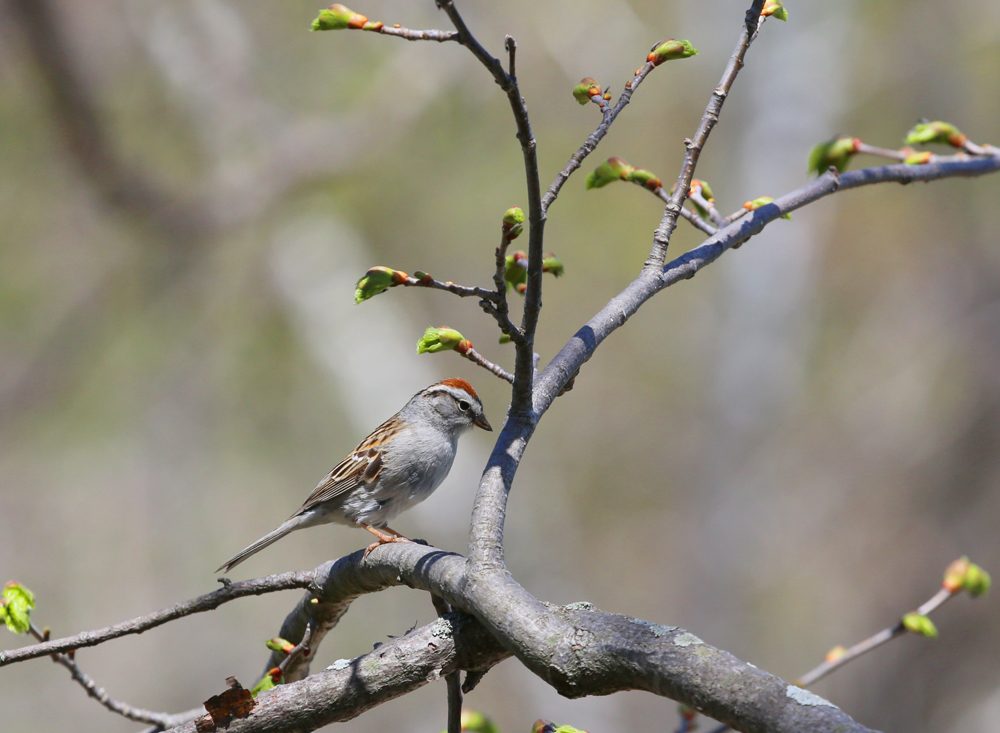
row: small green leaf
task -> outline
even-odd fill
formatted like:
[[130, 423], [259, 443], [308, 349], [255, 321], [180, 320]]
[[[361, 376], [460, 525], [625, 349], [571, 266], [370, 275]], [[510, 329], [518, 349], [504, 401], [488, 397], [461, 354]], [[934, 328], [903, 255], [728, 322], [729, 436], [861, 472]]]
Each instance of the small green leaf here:
[[592, 96], [601, 95], [601, 89], [597, 81], [590, 77], [585, 77], [573, 88], [572, 93], [575, 99], [582, 105], [586, 105]]
[[34, 594], [22, 585], [14, 581], [10, 581], [5, 585], [0, 597], [0, 610], [2, 614], [1, 618], [11, 632], [21, 634], [27, 633], [30, 628], [30, 614], [35, 605]]
[[903, 616], [902, 621], [905, 628], [913, 633], [917, 633], [929, 638], [935, 638], [939, 635], [935, 626], [929, 617], [915, 612], [911, 612]]
[[634, 169], [625, 174], [625, 180], [641, 185], [653, 191], [661, 187], [663, 182], [650, 171], [643, 169]]
[[762, 16], [770, 16], [783, 21], [787, 21], [788, 17], [787, 10], [785, 9], [781, 0], [766, 0], [766, 1], [761, 13]]
[[[743, 208], [749, 211], [753, 211], [763, 206], [774, 202], [774, 198], [769, 196], [762, 196], [744, 203]], [[780, 218], [791, 220], [791, 214], [784, 214]]]
[[689, 41], [683, 40], [668, 39], [659, 43], [653, 47], [647, 57], [647, 62], [651, 63], [655, 66], [670, 60], [687, 58], [699, 54]]
[[519, 288], [526, 285], [527, 275], [527, 256], [525, 252], [521, 251], [516, 251], [506, 256], [504, 278], [507, 285], [508, 289], [513, 288], [519, 292], [523, 292]]
[[272, 689], [281, 683], [282, 675], [280, 668], [276, 667], [265, 674], [250, 690], [252, 697], [256, 698], [260, 692], [267, 690]]
[[368, 21], [367, 17], [358, 14], [341, 4], [337, 3], [324, 10], [320, 10], [318, 17], [312, 22], [311, 31], [321, 31], [347, 29], [362, 29]]
[[849, 164], [851, 158], [856, 152], [861, 141], [856, 138], [845, 136], [838, 136], [830, 140], [819, 144], [810, 151], [808, 171], [821, 175], [827, 171], [831, 166], [836, 168], [840, 172], [844, 172]]
[[991, 583], [991, 578], [989, 573], [977, 565], [970, 563], [963, 582], [963, 587], [972, 597], [977, 597], [986, 594], [989, 590]]
[[952, 124], [942, 121], [935, 121], [931, 122], [921, 121], [910, 130], [905, 139], [905, 144], [909, 145], [916, 144], [929, 144], [933, 143], [948, 144], [954, 147], [962, 148], [968, 137]]
[[265, 642], [267, 648], [273, 651], [280, 651], [289, 654], [294, 649], [295, 645], [284, 639], [276, 637]]
[[368, 270], [365, 275], [356, 283], [355, 302], [357, 304], [369, 299], [395, 285], [401, 284], [407, 280], [406, 273], [381, 266], [377, 266]]
[[434, 353], [450, 350], [456, 350], [463, 354], [471, 344], [457, 331], [448, 327], [429, 327], [417, 343], [417, 354]]
[[525, 217], [523, 210], [519, 207], [515, 206], [507, 210], [504, 215], [503, 220], [503, 225], [510, 227], [520, 224], [523, 224]]
[[564, 267], [564, 263], [553, 255], [552, 253], [548, 253], [544, 255], [543, 264], [543, 272], [551, 273], [555, 277], [561, 277], [565, 272]]
[[587, 190], [595, 188], [600, 188], [618, 180], [627, 180], [627, 176], [635, 170], [628, 162], [618, 156], [609, 158], [586, 176], [585, 185]]

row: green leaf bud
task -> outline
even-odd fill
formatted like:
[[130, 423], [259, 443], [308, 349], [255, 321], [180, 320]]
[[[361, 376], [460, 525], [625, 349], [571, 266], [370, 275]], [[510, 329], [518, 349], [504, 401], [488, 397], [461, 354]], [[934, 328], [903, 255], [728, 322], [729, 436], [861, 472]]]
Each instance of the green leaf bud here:
[[505, 228], [509, 228], [519, 224], [523, 224], [525, 217], [523, 210], [519, 207], [515, 206], [506, 211], [503, 218], [503, 223]]
[[781, 0], [766, 0], [761, 13], [762, 16], [771, 16], [779, 20], [786, 21], [788, 20], [787, 10], [785, 9]]
[[467, 346], [459, 353], [463, 353], [471, 344], [457, 331], [448, 327], [429, 327], [417, 343], [417, 354], [434, 353], [450, 350], [456, 350], [464, 342]]
[[432, 276], [425, 272], [417, 270], [413, 274], [414, 277], [422, 283], [428, 283], [433, 280]]
[[369, 21], [363, 24], [362, 30], [369, 31], [373, 31], [380, 32], [384, 25], [381, 21], [377, 21], [373, 22]]
[[689, 41], [683, 40], [668, 39], [659, 43], [653, 47], [647, 57], [647, 62], [657, 66], [666, 61], [686, 58], [699, 54]]
[[295, 645], [284, 639], [275, 637], [265, 642], [267, 648], [273, 651], [280, 651], [289, 654], [294, 649]]
[[650, 171], [643, 169], [634, 169], [626, 174], [625, 180], [641, 185], [653, 191], [661, 187], [663, 182]]
[[963, 582], [963, 587], [968, 593], [974, 597], [978, 597], [987, 593], [990, 587], [991, 581], [990, 574], [979, 566], [970, 563]]
[[635, 170], [628, 162], [619, 157], [611, 157], [601, 164], [586, 177], [585, 184], [587, 190], [595, 188], [600, 188], [605, 186], [612, 182], [619, 180], [627, 180], [627, 176]]
[[821, 175], [831, 166], [835, 167], [840, 173], [846, 170], [851, 158], [857, 151], [858, 147], [861, 143], [859, 139], [846, 136], [838, 136], [830, 140], [817, 145], [810, 151], [808, 171]]
[[511, 339], [509, 335], [505, 334], [501, 334], [499, 338], [498, 343], [502, 345], [503, 344], [511, 343]]
[[0, 597], [0, 616], [9, 630], [14, 633], [23, 634], [30, 630], [30, 614], [35, 605], [34, 595], [29, 589], [14, 581], [10, 581], [5, 585]]
[[490, 719], [481, 713], [473, 710], [463, 709], [461, 716], [461, 729], [470, 733], [498, 733], [498, 728]]
[[408, 275], [404, 272], [385, 267], [377, 266], [368, 270], [365, 275], [357, 282], [355, 293], [355, 303], [358, 304], [385, 291], [390, 287], [406, 282]]
[[282, 673], [279, 667], [274, 667], [265, 674], [250, 690], [252, 697], [256, 698], [259, 693], [266, 690], [272, 689], [278, 685], [281, 681]]
[[[753, 211], [763, 206], [774, 202], [774, 198], [769, 196], [762, 196], [750, 201], [748, 201], [743, 204], [743, 208], [749, 211]], [[784, 214], [780, 218], [791, 220], [791, 214]]]
[[320, 11], [319, 16], [313, 21], [311, 31], [321, 31], [347, 29], [362, 29], [368, 21], [367, 17], [358, 14], [341, 4], [337, 3], [324, 10]]
[[917, 165], [929, 163], [933, 155], [930, 151], [915, 151], [909, 150], [909, 153], [903, 162], [908, 165]]
[[968, 138], [952, 124], [942, 121], [927, 122], [922, 121], [909, 131], [904, 141], [906, 145], [919, 144], [927, 144], [934, 143], [947, 144], [961, 149]]
[[913, 633], [917, 633], [929, 638], [935, 638], [939, 635], [935, 626], [929, 617], [915, 612], [911, 612], [903, 616], [902, 621], [905, 628]]
[[506, 256], [506, 263], [505, 279], [508, 289], [512, 287], [516, 289], [520, 285], [526, 283], [527, 275], [527, 255], [522, 251], [517, 251]]
[[543, 272], [547, 272], [558, 278], [564, 274], [564, 263], [553, 255], [551, 252], [544, 255], [543, 264]]
[[572, 93], [574, 97], [581, 105], [585, 105], [589, 102], [591, 97], [601, 95], [602, 91], [597, 81], [590, 77], [585, 77], [573, 88]]

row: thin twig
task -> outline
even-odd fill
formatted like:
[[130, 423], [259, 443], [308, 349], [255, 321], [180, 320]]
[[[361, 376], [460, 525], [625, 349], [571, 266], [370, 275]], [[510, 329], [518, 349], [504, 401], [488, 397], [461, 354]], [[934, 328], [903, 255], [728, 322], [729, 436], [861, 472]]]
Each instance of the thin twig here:
[[109, 640], [132, 634], [139, 634], [168, 622], [194, 614], [212, 610], [225, 603], [239, 598], [286, 590], [308, 588], [314, 580], [314, 571], [296, 571], [233, 583], [228, 581], [218, 590], [141, 617], [100, 629], [7, 651], [0, 652], [0, 666], [28, 660], [57, 653], [70, 652], [81, 648], [99, 645]]
[[700, 186], [693, 186], [689, 193], [689, 199], [695, 204], [706, 210], [716, 227], [724, 225], [724, 218], [715, 207], [712, 201], [704, 197], [703, 190]]
[[445, 291], [461, 297], [475, 297], [494, 302], [497, 298], [496, 292], [476, 286], [462, 286], [450, 281], [439, 281], [429, 277], [417, 278], [409, 274], [405, 281], [397, 284], [407, 287], [423, 287]]
[[[68, 654], [58, 653], [51, 655], [53, 661], [65, 667], [70, 672], [72, 679], [80, 684], [91, 698], [96, 700], [107, 709], [130, 720], [149, 724], [164, 728], [171, 724], [176, 724], [176, 718], [168, 714], [137, 708], [113, 698], [78, 666], [74, 658]], [[48, 641], [48, 633], [39, 631], [33, 624], [29, 623], [29, 633], [40, 642]]]
[[601, 104], [602, 114], [602, 121], [579, 149], [573, 154], [568, 162], [548, 188], [546, 193], [542, 200], [543, 210], [545, 213], [558, 196], [562, 187], [571, 175], [580, 168], [584, 159], [593, 152], [601, 141], [606, 135], [611, 125], [620, 113], [629, 103], [633, 93], [655, 66], [648, 61], [627, 84], [613, 107], [605, 104]]
[[508, 372], [498, 365], [492, 362], [478, 352], [470, 346], [462, 355], [467, 359], [489, 371], [499, 378], [504, 380], [511, 384], [514, 382], [514, 375]]
[[507, 250], [511, 241], [506, 230], [502, 230], [500, 246], [496, 249], [496, 268], [493, 279], [496, 289], [493, 300], [495, 307], [489, 312], [497, 321], [501, 331], [508, 336], [516, 343], [524, 340], [524, 336], [518, 327], [513, 324], [509, 317], [509, 305], [507, 297], [508, 286], [505, 279], [506, 271], [506, 258]]
[[[448, 707], [446, 733], [461, 733], [462, 729], [461, 719], [463, 696], [460, 674], [460, 670], [455, 670], [445, 676], [447, 688], [447, 703]], [[439, 617], [443, 617], [452, 612], [451, 606], [442, 598], [432, 593], [431, 598]]]
[[383, 25], [378, 32], [384, 35], [394, 36], [412, 41], [434, 41], [438, 42], [459, 41], [459, 34], [454, 31], [446, 31], [433, 29], [427, 30], [414, 30], [405, 28], [398, 25], [388, 26]]
[[[467, 47], [487, 69], [507, 96], [512, 111], [523, 156], [527, 190], [529, 235], [527, 280], [524, 305], [520, 330], [524, 340], [514, 340], [516, 352], [511, 407], [512, 412], [530, 415], [534, 372], [532, 363], [533, 351], [532, 347], [541, 307], [543, 252], [545, 213], [542, 204], [536, 146], [525, 101], [521, 95], [516, 78], [505, 71], [500, 61], [488, 53], [472, 34], [454, 4], [453, 0], [437, 0], [438, 6], [447, 14], [459, 33], [459, 43]], [[505, 46], [512, 64], [515, 60], [516, 40], [508, 35], [505, 40]]]
[[712, 95], [693, 138], [685, 140], [687, 152], [670, 201], [666, 205], [662, 219], [654, 234], [654, 241], [645, 267], [651, 270], [658, 270], [664, 263], [668, 246], [683, 204], [688, 195], [696, 167], [702, 150], [713, 128], [717, 124], [722, 107], [735, 80], [744, 63], [743, 59], [765, 18], [760, 13], [765, 0], [754, 0], [747, 12], [741, 36], [719, 83]]
[[310, 656], [311, 652], [309, 645], [315, 629], [315, 622], [311, 618], [301, 639], [288, 653], [285, 658], [278, 666], [283, 676], [289, 667], [297, 663], [300, 657], [306, 657]]
[[[846, 650], [837, 658], [830, 661], [825, 661], [799, 678], [795, 683], [802, 687], [807, 687], [849, 662], [901, 635], [905, 634], [908, 630], [901, 619], [895, 624], [854, 645]], [[962, 590], [952, 592], [945, 588], [941, 588], [934, 596], [917, 609], [916, 613], [922, 615], [928, 615]]]
[[856, 147], [856, 153], [873, 155], [887, 158], [899, 161], [903, 161], [908, 157], [908, 153], [901, 150], [896, 150], [873, 146], [867, 144], [859, 141]]
[[[696, 213], [682, 206], [680, 212], [681, 216], [696, 228], [712, 237], [718, 229], [705, 221]], [[663, 187], [658, 187], [653, 193], [667, 204], [670, 200], [670, 195]]]

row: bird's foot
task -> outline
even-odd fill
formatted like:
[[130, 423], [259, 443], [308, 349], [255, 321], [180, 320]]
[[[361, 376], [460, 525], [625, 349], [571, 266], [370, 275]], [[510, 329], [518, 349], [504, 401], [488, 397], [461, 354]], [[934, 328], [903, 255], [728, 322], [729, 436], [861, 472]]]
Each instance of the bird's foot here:
[[371, 544], [364, 551], [363, 559], [367, 557], [370, 552], [381, 545], [392, 543], [413, 543], [415, 542], [401, 535], [397, 536], [389, 536], [384, 539], [380, 537], [378, 541]]

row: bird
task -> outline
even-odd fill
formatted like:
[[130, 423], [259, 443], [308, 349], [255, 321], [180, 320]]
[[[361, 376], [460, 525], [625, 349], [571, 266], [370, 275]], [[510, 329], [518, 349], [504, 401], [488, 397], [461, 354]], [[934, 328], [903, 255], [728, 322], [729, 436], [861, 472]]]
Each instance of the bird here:
[[478, 394], [465, 379], [449, 378], [428, 387], [417, 393], [397, 413], [381, 424], [323, 478], [299, 509], [285, 522], [234, 556], [215, 571], [230, 571], [245, 560], [293, 531], [330, 522], [360, 527], [376, 535], [377, 541], [366, 548], [365, 556], [381, 544], [412, 541], [387, 526], [388, 521], [428, 497], [448, 475], [456, 453], [458, 438], [474, 426], [492, 432]]

